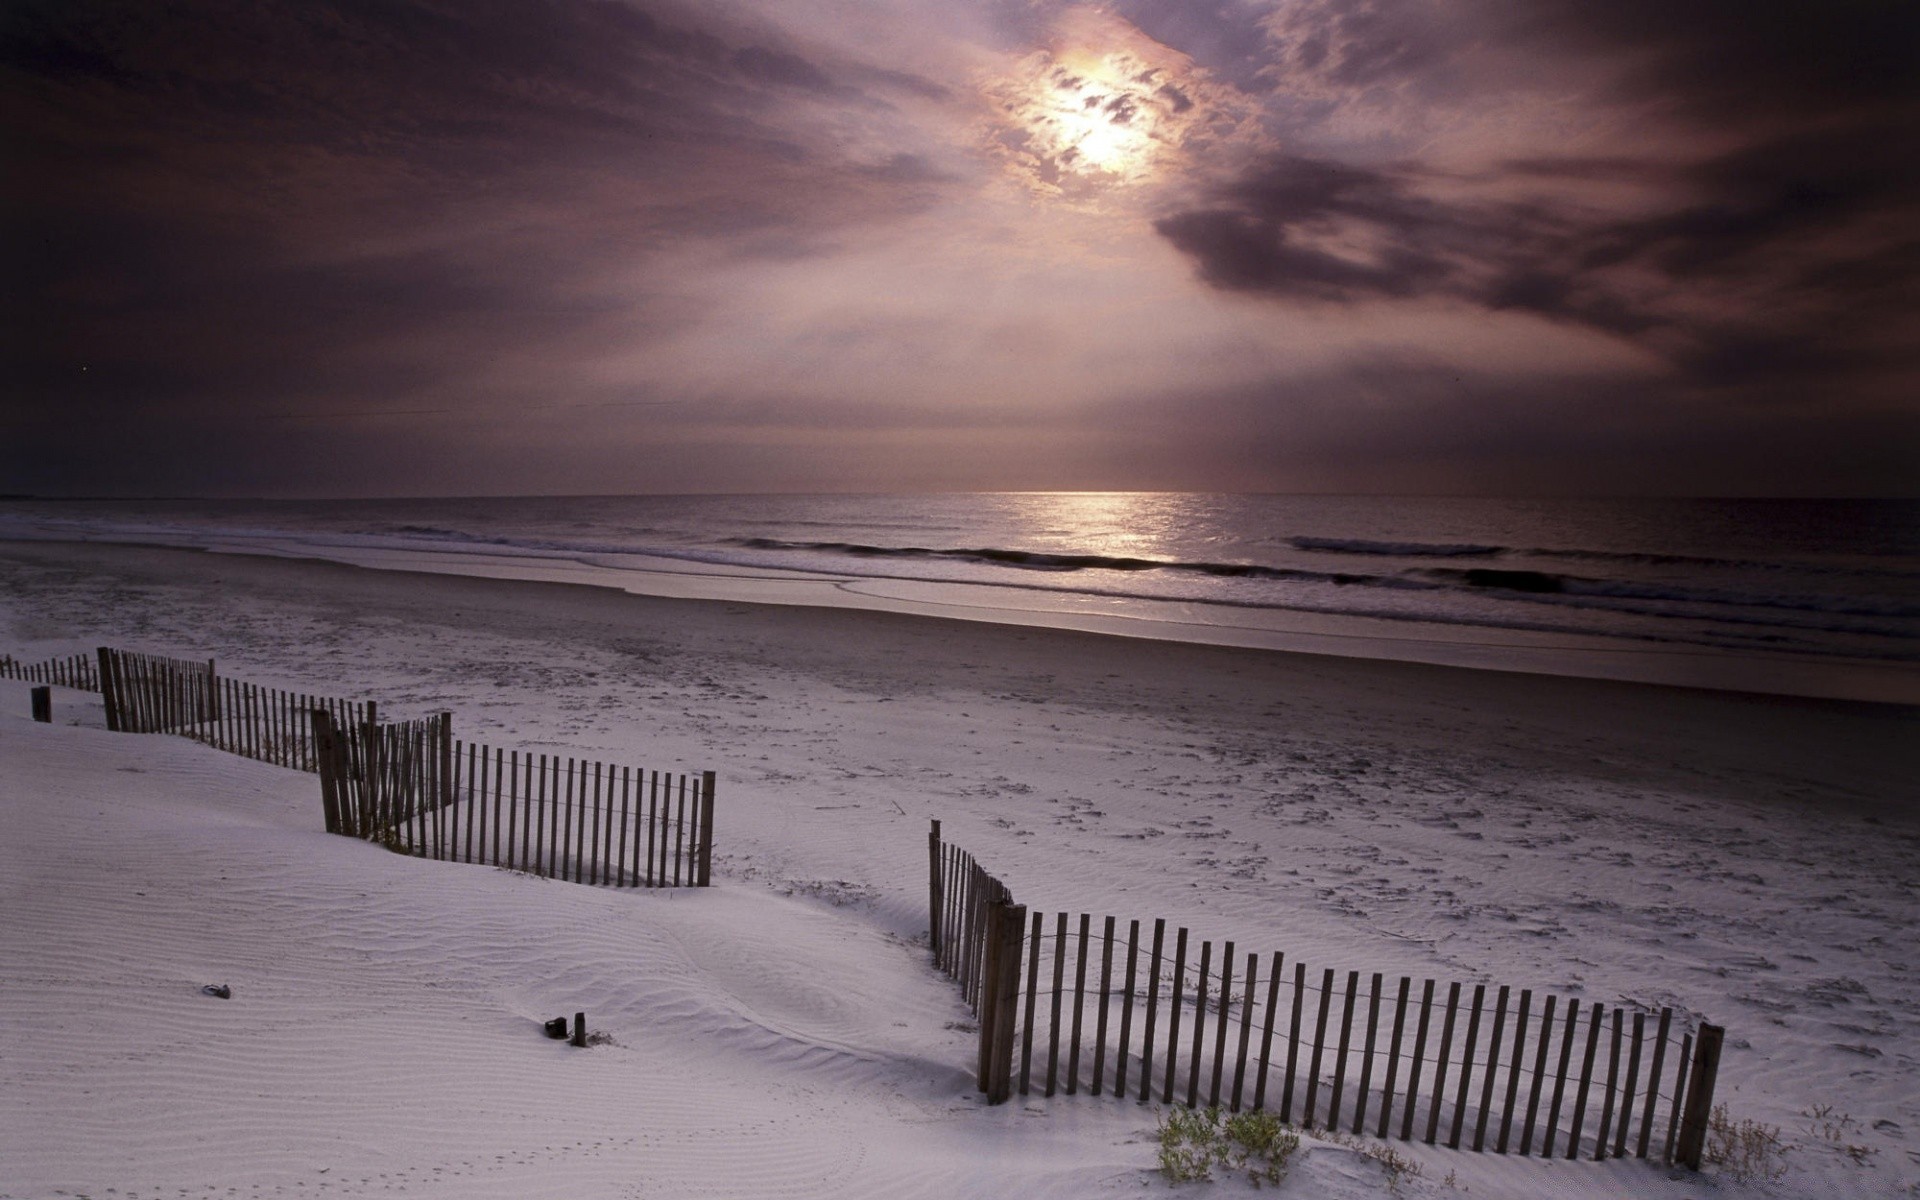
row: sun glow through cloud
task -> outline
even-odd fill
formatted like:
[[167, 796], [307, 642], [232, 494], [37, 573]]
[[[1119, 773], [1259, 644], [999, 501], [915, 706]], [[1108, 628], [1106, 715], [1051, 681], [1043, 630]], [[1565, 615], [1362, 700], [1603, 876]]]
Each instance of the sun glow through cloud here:
[[1246, 140], [1252, 126], [1230, 89], [1213, 83], [1187, 57], [1153, 40], [1119, 17], [1099, 9], [1081, 8], [1068, 11], [1057, 21], [1049, 48], [1032, 53], [983, 88], [994, 110], [989, 141], [1021, 180], [1042, 193], [1079, 198], [1117, 186], [1142, 185], [1169, 174], [1189, 143], [1201, 137], [1217, 146]]

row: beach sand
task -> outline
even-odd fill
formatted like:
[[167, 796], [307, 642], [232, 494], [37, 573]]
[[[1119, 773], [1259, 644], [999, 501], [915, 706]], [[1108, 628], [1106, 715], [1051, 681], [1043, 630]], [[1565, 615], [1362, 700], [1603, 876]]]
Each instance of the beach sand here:
[[[54, 727], [28, 725], [25, 684], [0, 683], [4, 917], [0, 940], [0, 1195], [1090, 1195], [1155, 1189], [1152, 1109], [1081, 1096], [984, 1107], [971, 1088], [966, 1009], [926, 961], [926, 830], [931, 817], [1034, 907], [1168, 922], [1324, 967], [1509, 984], [1600, 1001], [1672, 1005], [1728, 1028], [1719, 1092], [1734, 1116], [1777, 1126], [1791, 1150], [1780, 1181], [1742, 1186], [1631, 1162], [1558, 1164], [1391, 1144], [1424, 1165], [1409, 1194], [1499, 1196], [1900, 1195], [1920, 1183], [1920, 935], [1920, 714], [1910, 709], [1252, 651], [854, 611], [647, 598], [587, 587], [376, 571], [318, 563], [113, 545], [0, 544], [0, 649], [26, 661], [108, 645], [202, 659], [253, 682], [379, 701], [394, 716], [451, 710], [460, 735], [507, 746], [720, 774], [714, 889], [706, 893], [612, 894], [468, 866], [416, 862], [321, 832], [314, 780], [175, 740], [105, 734], [96, 697], [59, 691]], [[1349, 1148], [1309, 1142], [1280, 1195], [1387, 1195], [1384, 1171]], [[530, 1032], [533, 1021], [583, 1008], [615, 1044], [572, 1054]], [[230, 982], [232, 1002], [200, 996], [201, 982]]]

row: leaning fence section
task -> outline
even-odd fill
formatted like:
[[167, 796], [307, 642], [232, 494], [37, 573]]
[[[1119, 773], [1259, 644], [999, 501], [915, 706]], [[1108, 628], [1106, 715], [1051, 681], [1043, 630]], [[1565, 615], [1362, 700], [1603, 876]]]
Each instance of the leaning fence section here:
[[62, 686], [83, 691], [100, 692], [100, 680], [93, 655], [78, 654], [53, 658], [35, 663], [22, 663], [7, 655], [0, 655], [0, 679], [7, 679], [48, 686]]
[[109, 730], [182, 735], [234, 754], [320, 775], [324, 825], [328, 831], [371, 840], [406, 853], [443, 860], [493, 865], [573, 882], [620, 887], [706, 887], [711, 881], [716, 773], [675, 773], [488, 746], [453, 738], [451, 714], [383, 724], [378, 705], [260, 686], [218, 675], [211, 660], [186, 660], [100, 648], [92, 659], [82, 656], [26, 666], [0, 658], [0, 676], [93, 681], [103, 697]]
[[320, 708], [342, 725], [357, 727], [377, 719], [377, 705], [267, 687], [218, 675], [212, 660], [187, 660], [101, 648], [96, 653], [96, 679], [100, 685], [108, 729], [121, 732], [166, 732], [190, 738], [226, 752], [302, 771], [317, 772], [318, 766], [309, 713]]
[[1599, 1004], [1511, 987], [1310, 968], [1280, 952], [1242, 954], [1233, 942], [1196, 941], [1185, 928], [1082, 914], [1029, 912], [966, 852], [942, 842], [937, 821], [930, 835], [930, 938], [935, 964], [955, 979], [979, 1019], [978, 1084], [991, 1103], [1029, 1094], [1077, 1093], [1164, 1103], [1271, 1111], [1290, 1124], [1476, 1151], [1565, 1158], [1654, 1157], [1699, 1168], [1723, 1030], [1662, 1009]]
[[710, 886], [716, 773], [677, 774], [462, 742], [452, 737], [449, 715], [390, 725], [342, 726], [325, 710], [310, 713], [320, 767], [327, 830], [376, 841], [402, 852], [435, 859], [497, 866], [577, 883], [621, 887], [701, 887]]

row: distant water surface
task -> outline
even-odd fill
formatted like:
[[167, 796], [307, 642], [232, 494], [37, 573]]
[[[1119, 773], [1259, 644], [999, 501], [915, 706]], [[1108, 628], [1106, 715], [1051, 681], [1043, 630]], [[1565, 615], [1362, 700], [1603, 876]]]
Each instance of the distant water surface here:
[[0, 504], [0, 537], [128, 540], [336, 558], [398, 550], [477, 560], [566, 561], [614, 572], [655, 570], [663, 559], [713, 570], [840, 580], [844, 597], [939, 597], [1009, 612], [1101, 614], [1104, 618], [1172, 621], [1207, 641], [1206, 628], [1362, 629], [1376, 642], [1431, 640], [1632, 649], [1707, 657], [1743, 654], [1783, 664], [1851, 661], [1906, 667], [1920, 662], [1920, 500], [1516, 500], [1135, 493], [1006, 493], [873, 496], [645, 496], [346, 501], [31, 501]]

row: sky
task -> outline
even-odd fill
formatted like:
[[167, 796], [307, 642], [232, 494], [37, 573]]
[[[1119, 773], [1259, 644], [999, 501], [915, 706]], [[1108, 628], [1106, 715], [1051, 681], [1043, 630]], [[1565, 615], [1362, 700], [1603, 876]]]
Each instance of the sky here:
[[1920, 495], [1920, 7], [1909, 0], [1112, 0], [286, 0], [8, 0], [0, 25], [0, 492], [58, 495], [345, 495], [1103, 489], [1442, 494]]

